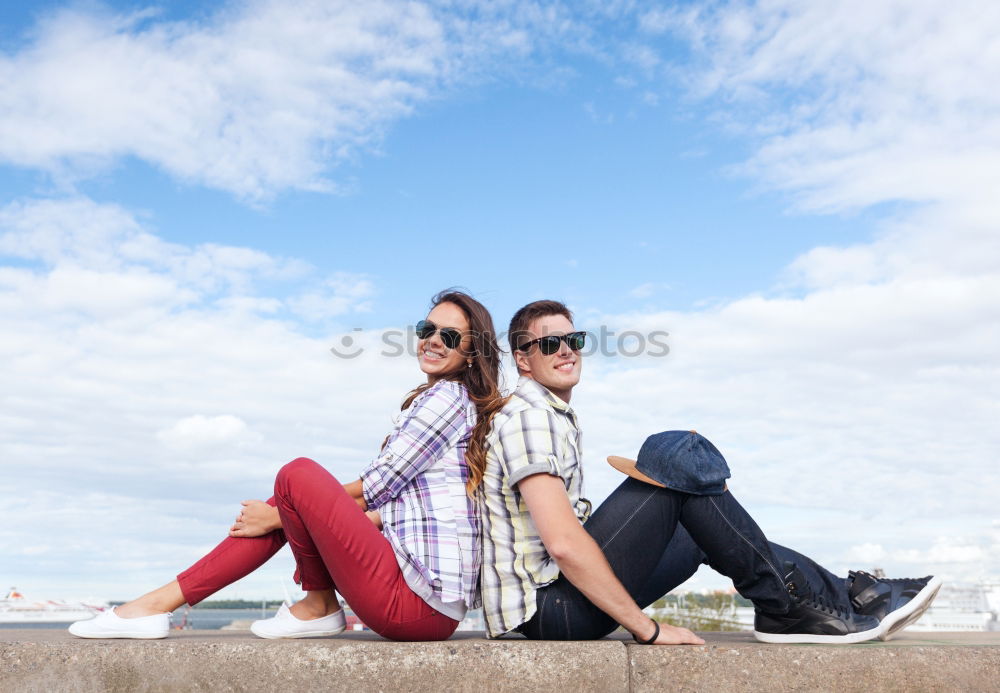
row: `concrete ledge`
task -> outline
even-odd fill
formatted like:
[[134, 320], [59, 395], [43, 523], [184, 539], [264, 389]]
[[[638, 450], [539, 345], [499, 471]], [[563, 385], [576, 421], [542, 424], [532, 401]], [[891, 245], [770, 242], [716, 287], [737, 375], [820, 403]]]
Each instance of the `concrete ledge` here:
[[4, 693], [82, 691], [132, 692], [137, 691], [477, 691], [551, 691], [555, 692], [672, 690], [677, 691], [936, 691], [951, 690], [1000, 691], [1000, 633], [906, 635], [889, 643], [868, 643], [850, 646], [766, 645], [755, 642], [749, 634], [707, 634], [705, 647], [642, 647], [616, 638], [592, 642], [531, 642], [518, 638], [490, 641], [477, 634], [465, 634], [441, 643], [391, 643], [365, 633], [318, 640], [266, 641], [241, 632], [203, 631], [178, 632], [161, 641], [85, 641], [54, 630], [0, 630], [0, 688]]
[[741, 634], [721, 634], [705, 637], [708, 646], [693, 648], [646, 648], [628, 645], [631, 691], [637, 693], [656, 690], [689, 691], [835, 691], [839, 692], [912, 691], [1000, 691], [1000, 633], [963, 634], [904, 634], [888, 643], [876, 642], [845, 646], [791, 645], [769, 645], [753, 641], [752, 636]]

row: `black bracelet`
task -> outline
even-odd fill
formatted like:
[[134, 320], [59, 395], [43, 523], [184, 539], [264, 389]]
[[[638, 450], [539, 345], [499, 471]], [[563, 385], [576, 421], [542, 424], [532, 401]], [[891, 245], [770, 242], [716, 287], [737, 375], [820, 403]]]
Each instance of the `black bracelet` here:
[[657, 639], [660, 634], [660, 627], [659, 623], [651, 619], [654, 624], [655, 628], [654, 634], [647, 640], [641, 640], [633, 633], [633, 639], [638, 643], [644, 645], [652, 645]]

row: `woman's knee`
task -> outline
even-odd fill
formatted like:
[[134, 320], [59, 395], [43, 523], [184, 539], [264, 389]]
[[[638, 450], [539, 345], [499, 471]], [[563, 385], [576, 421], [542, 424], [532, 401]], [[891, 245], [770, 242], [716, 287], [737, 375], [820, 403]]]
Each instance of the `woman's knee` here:
[[301, 457], [293, 460], [282, 467], [277, 474], [275, 482], [275, 489], [276, 491], [281, 487], [296, 483], [297, 480], [314, 476], [316, 472], [323, 469], [320, 465], [313, 460], [305, 457]]

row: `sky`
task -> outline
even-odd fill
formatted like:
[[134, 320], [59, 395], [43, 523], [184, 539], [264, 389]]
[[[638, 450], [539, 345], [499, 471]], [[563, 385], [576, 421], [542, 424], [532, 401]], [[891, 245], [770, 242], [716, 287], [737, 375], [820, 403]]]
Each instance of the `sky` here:
[[[572, 397], [584, 431], [586, 487], [593, 501], [604, 499], [621, 479], [604, 457], [635, 454], [648, 434], [695, 428], [719, 446], [734, 473], [729, 486], [771, 538], [804, 552], [836, 572], [881, 567], [891, 576], [938, 574], [955, 583], [1000, 576], [1000, 513], [995, 459], [1000, 451], [1000, 96], [991, 86], [1000, 70], [1000, 7], [971, 1], [701, 2], [283, 2], [258, 0], [226, 3], [7, 3], [0, 16], [0, 579], [40, 597], [126, 599], [168, 581], [222, 539], [243, 499], [268, 497], [276, 470], [296, 456], [313, 457], [344, 481], [355, 477], [376, 452], [406, 392], [422, 380], [414, 358], [393, 348], [444, 287], [462, 286], [487, 305], [501, 331], [519, 306], [541, 297], [564, 300], [602, 347], [584, 355], [584, 378]], [[288, 551], [218, 597], [262, 598], [293, 589]], [[728, 582], [703, 568], [687, 587], [723, 588]]]

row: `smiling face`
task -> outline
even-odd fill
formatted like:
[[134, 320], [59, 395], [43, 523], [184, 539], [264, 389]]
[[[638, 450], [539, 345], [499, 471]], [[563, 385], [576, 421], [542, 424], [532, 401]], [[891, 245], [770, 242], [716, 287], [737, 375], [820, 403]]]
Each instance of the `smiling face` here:
[[[463, 311], [455, 303], [443, 302], [433, 308], [426, 319], [434, 324], [438, 329], [435, 333], [426, 339], [419, 339], [417, 343], [417, 352], [420, 368], [428, 377], [428, 383], [432, 384], [438, 380], [454, 374], [467, 366], [467, 355], [472, 343], [468, 319]], [[449, 349], [443, 342], [439, 331], [443, 328], [454, 328], [464, 335], [457, 349]]]
[[[531, 378], [545, 387], [556, 396], [569, 403], [572, 389], [580, 380], [582, 369], [582, 359], [581, 354], [570, 349], [564, 341], [560, 341], [559, 350], [551, 355], [543, 354], [536, 343], [526, 351], [516, 350], [514, 356], [520, 374]], [[565, 335], [575, 331], [573, 323], [563, 315], [550, 315], [534, 319], [529, 325], [527, 341], [540, 337], [551, 335]]]

